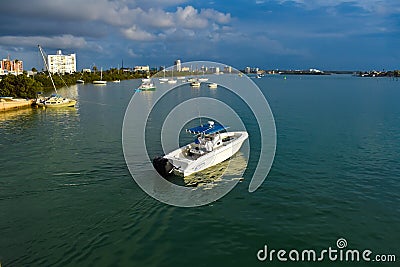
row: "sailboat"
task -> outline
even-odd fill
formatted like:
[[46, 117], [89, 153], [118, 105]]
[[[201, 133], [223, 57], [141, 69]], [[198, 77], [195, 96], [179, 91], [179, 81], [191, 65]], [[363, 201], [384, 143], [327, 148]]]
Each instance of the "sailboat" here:
[[165, 77], [165, 66], [163, 69], [163, 78], [159, 78], [159, 81], [162, 82], [167, 82], [168, 80], [169, 79]]
[[199, 82], [207, 82], [208, 80], [209, 79], [204, 76], [205, 73], [203, 69], [203, 76], [199, 78], [198, 79]]
[[55, 86], [54, 81], [48, 67], [47, 62], [45, 58], [44, 53], [40, 45], [38, 45], [38, 47], [44, 61], [45, 66], [49, 74], [55, 93], [56, 94], [52, 94], [50, 97], [46, 97], [38, 98], [36, 101], [36, 105], [47, 108], [68, 107], [74, 107], [77, 101], [73, 99], [65, 98], [63, 96], [59, 95]]
[[171, 84], [176, 84], [177, 82], [178, 81], [173, 78], [173, 68], [172, 71], [172, 78], [168, 80], [168, 83]]
[[102, 67], [101, 69], [101, 76], [100, 80], [97, 80], [93, 81], [93, 84], [103, 85], [107, 84], [107, 81], [103, 81], [102, 78]]

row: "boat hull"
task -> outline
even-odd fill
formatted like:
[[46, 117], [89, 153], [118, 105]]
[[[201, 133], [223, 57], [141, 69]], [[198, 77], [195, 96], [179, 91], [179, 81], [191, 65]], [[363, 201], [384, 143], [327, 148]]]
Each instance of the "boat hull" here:
[[36, 104], [40, 107], [51, 108], [56, 108], [69, 107], [73, 107], [75, 106], [77, 101], [75, 100], [70, 100], [69, 102], [53, 104], [39, 103]]
[[93, 81], [93, 84], [98, 85], [106, 85], [107, 83], [107, 81]]
[[248, 137], [247, 132], [234, 132], [230, 134], [238, 136], [235, 140], [225, 145], [219, 147], [213, 151], [201, 156], [195, 160], [191, 160], [180, 156], [185, 149], [185, 147], [176, 150], [164, 156], [174, 168], [173, 170], [175, 174], [184, 176], [188, 176], [197, 172], [202, 171], [206, 169], [222, 162], [228, 159], [238, 152], [241, 147], [243, 143]]

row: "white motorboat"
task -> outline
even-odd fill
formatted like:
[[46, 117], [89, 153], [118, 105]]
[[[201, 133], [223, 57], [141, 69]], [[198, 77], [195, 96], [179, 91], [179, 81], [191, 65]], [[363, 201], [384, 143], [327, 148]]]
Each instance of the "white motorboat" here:
[[177, 82], [177, 80], [171, 79], [167, 81], [169, 82], [167, 83], [172, 84], [176, 84]]
[[226, 132], [227, 127], [217, 124], [210, 120], [207, 124], [185, 130], [186, 131], [197, 136], [194, 142], [173, 151], [162, 157], [155, 158], [153, 161], [153, 165], [160, 174], [164, 176], [173, 172], [178, 175], [188, 176], [192, 174], [206, 169], [222, 162], [228, 159], [239, 151], [244, 141], [248, 138], [248, 134], [246, 131]]
[[152, 81], [151, 78], [145, 78], [147, 79], [142, 79], [142, 81], [141, 85], [136, 89], [142, 91], [151, 90], [155, 90], [156, 88], [156, 87]]
[[143, 83], [145, 84], [141, 84], [137, 89], [144, 91], [147, 90], [155, 90], [156, 88], [154, 84], [152, 83]]
[[218, 85], [217, 83], [212, 83], [208, 84], [208, 87], [211, 89], [215, 89], [219, 86]]
[[201, 83], [197, 81], [195, 81], [191, 83], [191, 86], [194, 87], [200, 87], [201, 85]]

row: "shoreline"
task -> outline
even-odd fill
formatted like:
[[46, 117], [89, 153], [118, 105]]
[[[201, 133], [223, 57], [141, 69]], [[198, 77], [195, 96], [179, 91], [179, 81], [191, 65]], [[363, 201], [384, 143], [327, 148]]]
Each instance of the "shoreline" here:
[[1, 98], [0, 101], [0, 112], [4, 112], [9, 111], [22, 109], [26, 108], [31, 107], [34, 102], [34, 100], [32, 99], [21, 99], [15, 98], [17, 99], [11, 98]]

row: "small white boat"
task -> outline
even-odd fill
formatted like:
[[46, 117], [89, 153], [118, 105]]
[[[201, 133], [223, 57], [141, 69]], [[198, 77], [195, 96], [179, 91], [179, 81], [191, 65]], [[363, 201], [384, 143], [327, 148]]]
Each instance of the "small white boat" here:
[[201, 82], [207, 82], [208, 80], [208, 78], [202, 77], [203, 78], [199, 78], [198, 81]]
[[98, 85], [103, 85], [107, 84], [107, 81], [103, 81], [102, 78], [102, 67], [101, 70], [100, 80], [96, 80], [91, 83]]
[[156, 88], [156, 87], [151, 81], [151, 79], [148, 79], [148, 81], [142, 83], [137, 89], [141, 90], [142, 91], [151, 90], [155, 90]]
[[162, 82], [167, 82], [168, 80], [169, 79], [165, 77], [165, 67], [164, 65], [163, 72], [163, 78], [159, 78], [159, 81]]
[[178, 175], [188, 176], [192, 174], [206, 169], [222, 162], [226, 160], [238, 152], [244, 142], [248, 137], [248, 133], [245, 131], [231, 132], [226, 132], [227, 128], [221, 125], [215, 125], [214, 121], [209, 121], [207, 124], [185, 130], [189, 133], [197, 135], [195, 141], [185, 146], [175, 150], [162, 157], [155, 158], [153, 161], [153, 165], [160, 174], [164, 176], [173, 172]]
[[84, 80], [80, 79], [79, 79], [75, 82], [79, 84], [84, 84]]
[[217, 83], [212, 83], [208, 84], [208, 87], [211, 89], [215, 89], [219, 86], [218, 85]]
[[93, 81], [93, 84], [98, 85], [106, 85], [107, 83], [107, 81], [99, 80], [95, 80], [97, 81]]
[[169, 79], [168, 82], [170, 84], [176, 84], [177, 82], [177, 80], [171, 79]]
[[176, 81], [178, 80], [174, 79], [173, 74], [173, 68], [172, 71], [172, 76], [168, 81], [169, 84], [175, 84], [178, 82]]
[[191, 86], [194, 87], [200, 87], [201, 85], [202, 84], [198, 81], [195, 81], [191, 83]]
[[147, 83], [151, 82], [151, 79], [149, 78], [144, 78], [140, 80], [143, 82], [141, 83]]
[[114, 80], [113, 83], [120, 83], [122, 81], [118, 80]]
[[186, 82], [190, 82], [190, 83], [198, 81], [194, 78], [190, 78], [186, 80], [188, 81]]

